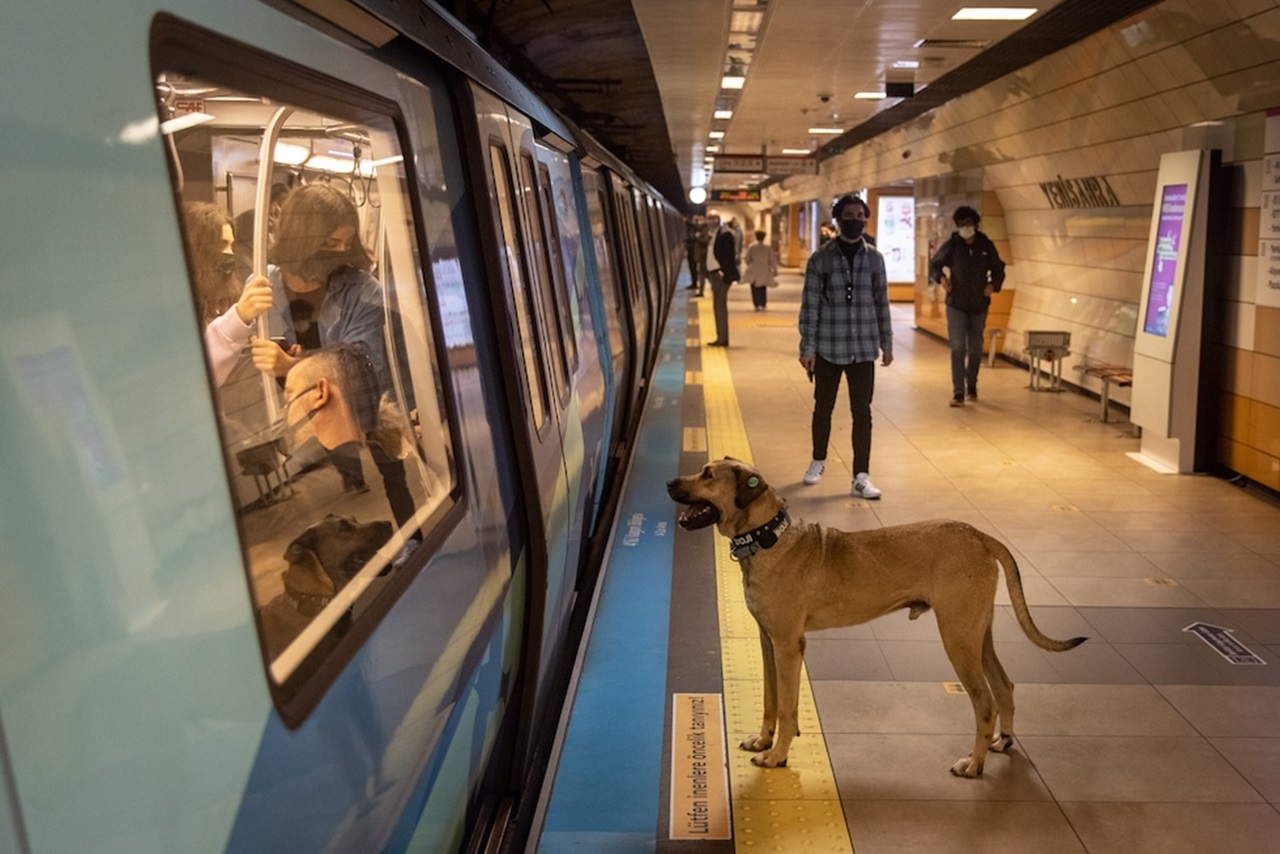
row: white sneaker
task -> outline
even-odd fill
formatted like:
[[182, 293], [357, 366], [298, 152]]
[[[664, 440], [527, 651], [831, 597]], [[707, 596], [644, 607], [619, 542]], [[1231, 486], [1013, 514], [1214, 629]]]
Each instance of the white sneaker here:
[[818, 483], [821, 479], [825, 470], [825, 460], [812, 460], [804, 474], [803, 481], [806, 485], [812, 485]]
[[851, 490], [851, 494], [856, 497], [861, 497], [867, 499], [879, 499], [881, 496], [881, 491], [870, 481], [867, 473], [858, 473], [852, 484]]

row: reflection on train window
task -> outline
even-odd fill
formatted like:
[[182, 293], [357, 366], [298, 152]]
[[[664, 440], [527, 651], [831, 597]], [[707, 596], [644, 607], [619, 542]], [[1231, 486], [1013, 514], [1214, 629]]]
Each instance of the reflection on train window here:
[[547, 412], [547, 393], [541, 346], [538, 340], [533, 307], [533, 293], [523, 266], [525, 254], [520, 247], [520, 239], [516, 223], [518, 211], [505, 152], [497, 146], [491, 146], [491, 165], [503, 241], [502, 251], [505, 261], [523, 353], [522, 358], [535, 431], [541, 434]]
[[182, 225], [199, 328], [205, 349], [233, 500], [269, 675], [277, 685], [296, 684], [323, 665], [326, 654], [349, 635], [366, 636], [405, 576], [423, 565], [430, 536], [452, 502], [457, 472], [413, 221], [408, 178], [393, 119], [362, 106], [345, 117], [165, 71], [157, 80], [161, 128], [183, 214]]

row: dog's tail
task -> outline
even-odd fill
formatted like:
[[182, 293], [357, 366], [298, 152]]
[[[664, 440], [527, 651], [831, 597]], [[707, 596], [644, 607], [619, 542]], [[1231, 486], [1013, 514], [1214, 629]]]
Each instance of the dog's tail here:
[[1038, 646], [1044, 649], [1057, 652], [1069, 650], [1086, 641], [1088, 637], [1079, 637], [1064, 641], [1054, 639], [1043, 634], [1035, 624], [1030, 614], [1025, 597], [1019, 571], [1016, 562], [1007, 547], [1000, 541], [984, 533], [979, 532], [987, 549], [999, 562], [1003, 568], [1009, 596], [1018, 622], [1029, 639]]

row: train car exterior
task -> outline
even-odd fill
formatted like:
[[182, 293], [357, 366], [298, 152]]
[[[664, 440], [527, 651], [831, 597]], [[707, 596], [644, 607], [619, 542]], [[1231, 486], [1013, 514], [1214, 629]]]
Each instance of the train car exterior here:
[[[674, 209], [595, 143], [552, 113], [433, 7], [330, 4], [324, 18], [285, 1], [47, 6], [20, 1], [5, 8], [3, 201], [6, 280], [0, 296], [0, 460], [6, 472], [0, 515], [0, 629], [8, 642], [0, 677], [0, 851], [453, 851], [519, 832], [520, 792], [540, 775], [597, 561], [612, 527], [611, 512], [679, 267]], [[76, 58], [65, 53], [67, 29], [94, 34]]]

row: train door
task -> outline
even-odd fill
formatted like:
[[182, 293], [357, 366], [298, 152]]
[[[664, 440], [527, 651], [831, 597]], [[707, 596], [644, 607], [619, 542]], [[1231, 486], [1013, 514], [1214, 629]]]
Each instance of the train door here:
[[[527, 735], [538, 732], [547, 712], [548, 674], [562, 634], [569, 606], [558, 599], [566, 586], [565, 577], [576, 569], [576, 556], [569, 553], [570, 512], [575, 503], [566, 466], [567, 379], [563, 342], [550, 332], [556, 322], [543, 286], [545, 254], [535, 237], [536, 210], [532, 127], [528, 119], [485, 91], [472, 86], [484, 154], [485, 172], [497, 244], [499, 279], [489, 283], [497, 322], [512, 334], [515, 349], [517, 386], [508, 397], [516, 434], [524, 436], [519, 449], [533, 475], [537, 518], [531, 520], [531, 528], [541, 533], [542, 544], [530, 570], [526, 660], [528, 665], [525, 695], [529, 725], [521, 729]], [[580, 457], [580, 437], [570, 437], [570, 455]]]
[[598, 286], [589, 292], [599, 301], [592, 305], [602, 362], [609, 367], [605, 372], [605, 404], [608, 453], [605, 469], [598, 478], [597, 497], [606, 494], [626, 447], [627, 410], [631, 398], [618, 390], [634, 387], [633, 371], [635, 362], [636, 340], [629, 324], [624, 290], [618, 270], [619, 260], [616, 243], [611, 240], [607, 219], [607, 179], [596, 169], [583, 168], [581, 174], [585, 208], [583, 249], [589, 257], [588, 275], [593, 271], [598, 277]]
[[566, 357], [573, 381], [572, 421], [580, 426], [582, 449], [581, 471], [576, 480], [580, 481], [572, 517], [571, 548], [582, 548], [580, 541], [590, 536], [601, 472], [607, 458], [605, 404], [605, 367], [597, 343], [597, 336], [587, 295], [587, 279], [578, 209], [579, 200], [568, 155], [548, 145], [537, 144], [538, 198], [544, 226], [554, 301], [559, 315], [559, 329], [564, 341]]

